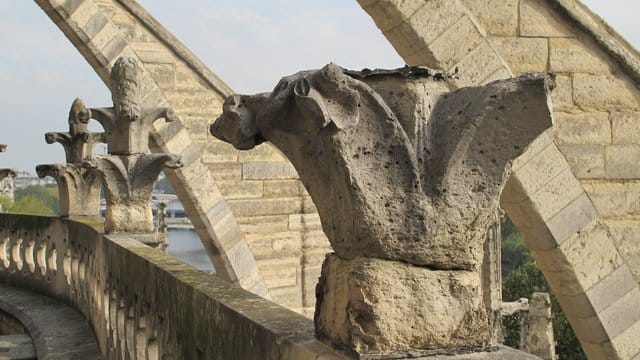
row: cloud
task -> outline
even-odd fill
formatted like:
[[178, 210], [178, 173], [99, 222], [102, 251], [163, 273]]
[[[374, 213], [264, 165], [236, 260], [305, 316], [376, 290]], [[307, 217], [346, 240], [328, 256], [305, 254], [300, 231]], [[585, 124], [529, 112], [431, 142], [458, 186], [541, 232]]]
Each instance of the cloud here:
[[[177, 16], [173, 6], [151, 1], [142, 1], [148, 10], [162, 22], [170, 22], [170, 26], [201, 59], [238, 92], [256, 92], [268, 90], [274, 87], [280, 77], [303, 69], [316, 68], [333, 61], [349, 67], [382, 67], [401, 66], [403, 62], [380, 33], [371, 20], [354, 2], [321, 2], [284, 0], [269, 2], [246, 1], [227, 2], [190, 0], [182, 3], [186, 5]], [[172, 19], [189, 17], [188, 22], [178, 22]]]

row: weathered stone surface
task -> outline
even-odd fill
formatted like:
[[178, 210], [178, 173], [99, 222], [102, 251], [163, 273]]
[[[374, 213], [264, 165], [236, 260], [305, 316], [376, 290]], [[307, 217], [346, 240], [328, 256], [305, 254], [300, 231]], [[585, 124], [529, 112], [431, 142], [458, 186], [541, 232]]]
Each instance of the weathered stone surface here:
[[556, 86], [552, 94], [552, 99], [554, 111], [560, 111], [571, 110], [573, 107], [573, 98], [572, 81], [571, 77], [567, 75], [557, 74], [555, 80]]
[[450, 70], [455, 72], [456, 68], [464, 73], [460, 78], [455, 80], [457, 86], [472, 86], [478, 84], [483, 84], [499, 78], [492, 78], [504, 70], [508, 74], [500, 79], [513, 77], [505, 65], [502, 59], [489, 42], [484, 42], [466, 55], [463, 59], [453, 66]]
[[640, 221], [633, 219], [635, 220], [629, 220], [607, 221], [607, 225], [612, 234], [615, 244], [634, 276], [635, 282], [640, 282], [640, 237], [639, 235]]
[[[35, 302], [12, 296], [5, 285], [0, 285], [0, 309], [6, 309], [5, 303], [13, 304], [23, 312], [40, 313], [41, 330], [28, 328], [35, 341], [40, 340], [44, 350], [38, 354], [38, 358], [57, 360], [80, 359], [143, 359], [167, 357], [175, 359], [277, 359], [288, 360], [311, 359], [350, 359], [346, 355], [315, 340], [312, 321], [271, 301], [255, 295], [217, 276], [200, 271], [160, 251], [141, 244], [129, 235], [106, 235], [96, 227], [76, 221], [54, 217], [39, 217], [2, 213], [0, 217], [0, 249], [6, 238], [11, 244], [20, 237], [35, 239], [49, 249], [46, 272], [15, 271], [15, 263], [20, 260], [29, 263], [25, 252], [9, 258], [10, 265], [6, 266], [0, 260], [0, 283], [27, 286], [70, 305], [62, 312], [59, 304], [51, 311], [53, 302], [38, 295]], [[283, 287], [274, 292], [279, 300], [301, 309], [302, 303], [298, 287]], [[73, 312], [76, 322], [70, 323], [65, 315]], [[56, 318], [66, 321], [51, 321], [51, 312], [56, 313]], [[28, 326], [24, 316], [16, 316]]]
[[493, 35], [510, 36], [516, 36], [518, 28], [518, 0], [487, 0], [483, 1], [467, 0], [461, 1], [471, 12], [477, 16], [489, 33]]
[[26, 334], [13, 334], [11, 335], [0, 335], [0, 359], [6, 360], [32, 360], [37, 359], [34, 346], [30, 336]]
[[[223, 115], [211, 126], [212, 134], [242, 150], [250, 149], [266, 140], [270, 141], [290, 159], [318, 208], [323, 228], [336, 252], [326, 263], [319, 285], [316, 327], [320, 338], [361, 353], [388, 352], [419, 349], [485, 348], [493, 342], [493, 322], [482, 294], [480, 269], [488, 229], [493, 223], [499, 195], [509, 172], [509, 165], [551, 122], [548, 104], [548, 82], [544, 76], [529, 76], [449, 93], [444, 86], [422, 77], [442, 77], [447, 76], [421, 68], [352, 72], [331, 64], [318, 71], [305, 71], [283, 78], [272, 93], [252, 96], [230, 96], [225, 103]], [[345, 289], [353, 286], [355, 295], [365, 293], [362, 305]], [[369, 270], [358, 270], [360, 262], [375, 264]], [[407, 289], [395, 289], [381, 283], [382, 279]], [[426, 285], [438, 281], [443, 288], [431, 289]], [[426, 299], [416, 308], [414, 300], [417, 296]], [[389, 293], [397, 295], [392, 299], [376, 300]], [[415, 322], [407, 321], [415, 312], [421, 313]], [[463, 291], [465, 296], [451, 296], [450, 291]], [[411, 275], [424, 278], [407, 284]], [[236, 201], [234, 212], [243, 210]], [[407, 293], [403, 301], [397, 293]], [[404, 270], [404, 276], [391, 274]], [[378, 261], [390, 268], [378, 267]], [[448, 301], [457, 303], [442, 307]]]
[[134, 155], [127, 155], [95, 157], [85, 162], [83, 166], [100, 178], [103, 184], [107, 204], [105, 216], [105, 233], [120, 233], [124, 232], [139, 233], [147, 233], [153, 231], [153, 219], [150, 205], [151, 193], [160, 173], [165, 167], [176, 168], [181, 166], [179, 156], [166, 154], [138, 154]]
[[545, 71], [547, 67], [548, 57], [548, 39], [542, 38], [499, 37], [494, 37], [489, 40], [498, 50], [515, 74], [523, 74], [529, 72], [536, 72]]
[[543, 359], [556, 359], [555, 344], [552, 325], [551, 302], [549, 294], [536, 292], [532, 294], [529, 310], [529, 326], [527, 340], [527, 352], [536, 355]]
[[[86, 109], [81, 102], [73, 105], [71, 113], [80, 119], [92, 118], [98, 120], [105, 130], [109, 156], [97, 156], [83, 160], [82, 167], [92, 176], [101, 179], [106, 198], [105, 233], [149, 233], [153, 231], [153, 220], [150, 204], [151, 194], [160, 172], [165, 168], [176, 169], [182, 167], [181, 156], [164, 153], [146, 154], [149, 150], [149, 136], [153, 123], [162, 118], [170, 122], [178, 119], [171, 108], [146, 108], [142, 106], [143, 89], [148, 78], [143, 78], [138, 61], [131, 57], [122, 57], [116, 60], [111, 72], [113, 108], [96, 108]], [[177, 148], [181, 151], [190, 142], [173, 142], [166, 144], [168, 149]], [[154, 242], [153, 237], [146, 236], [144, 242]], [[201, 195], [200, 188], [194, 188], [195, 195]], [[201, 182], [200, 186], [206, 186], [207, 182]]]
[[69, 128], [69, 132], [50, 132], [45, 134], [45, 141], [50, 144], [57, 142], [63, 146], [65, 151], [67, 163], [78, 165], [84, 160], [91, 156], [94, 146], [98, 143], [102, 143], [106, 142], [106, 137], [104, 133], [93, 133], [88, 130], [88, 123], [90, 119], [90, 111], [78, 97], [72, 104], [68, 118]]
[[640, 167], [637, 166], [637, 160], [640, 155], [640, 145], [634, 144], [627, 145], [617, 145], [607, 146], [605, 149], [605, 154], [606, 174], [609, 179], [626, 179], [630, 180], [640, 178]]
[[554, 126], [557, 143], [562, 144], [566, 143], [577, 144], [610, 144], [611, 140], [611, 129], [608, 112], [588, 112], [575, 114], [556, 112], [554, 118], [555, 121]]
[[549, 70], [554, 72], [565, 73], [575, 72], [596, 74], [601, 73], [607, 73], [611, 72], [609, 65], [595, 49], [588, 47], [584, 42], [574, 38], [551, 38], [549, 41]]
[[[26, 338], [22, 338], [14, 345], [23, 344], [23, 352], [15, 354], [16, 347], [7, 347], [4, 337], [0, 336], [0, 359], [34, 359], [38, 358], [45, 359], [82, 359], [93, 360], [102, 359], [100, 348], [90, 324], [78, 310], [48, 297], [32, 292], [1, 284], [0, 289], [0, 311], [4, 311], [12, 315], [22, 323], [28, 331]], [[29, 357], [29, 350], [32, 351], [33, 356]]]
[[525, 37], [573, 37], [574, 35], [563, 22], [559, 15], [545, 5], [542, 0], [522, 0], [520, 3], [520, 36]]
[[87, 171], [79, 166], [70, 163], [66, 164], [38, 165], [36, 167], [37, 175], [41, 178], [48, 176], [53, 177], [57, 182], [59, 198], [59, 215], [64, 217], [73, 216], [91, 216], [95, 217], [99, 216], [99, 209], [101, 182], [95, 173]]
[[223, 114], [210, 128], [214, 135], [233, 144], [239, 149], [249, 149], [267, 139], [283, 151], [292, 162], [319, 210], [324, 229], [338, 255], [347, 259], [362, 256], [376, 257], [444, 268], [474, 269], [479, 264], [489, 213], [497, 207], [497, 197], [506, 179], [507, 164], [524, 151], [529, 142], [550, 125], [546, 79], [542, 77], [530, 76], [491, 84], [484, 88], [470, 88], [438, 97], [432, 112], [428, 110], [429, 97], [438, 95], [408, 84], [403, 92], [412, 94], [408, 103], [427, 98], [426, 106], [408, 106], [381, 89], [389, 88], [393, 82], [412, 83], [403, 79], [388, 78], [383, 82], [374, 76], [359, 81], [346, 74], [332, 63], [319, 71], [306, 71], [284, 78], [272, 93], [253, 96], [233, 96], [227, 99]]
[[111, 80], [114, 85], [112, 95], [114, 107], [106, 108], [94, 108], [88, 109], [89, 117], [98, 120], [105, 130], [106, 140], [109, 154], [120, 155], [141, 154], [147, 152], [149, 148], [149, 134], [151, 130], [151, 125], [156, 121], [163, 118], [167, 121], [175, 121], [177, 117], [171, 108], [141, 108], [141, 102], [142, 93], [141, 89], [143, 81], [138, 63], [132, 58], [121, 57], [117, 60], [111, 73]]
[[578, 179], [597, 179], [604, 178], [605, 174], [605, 145], [575, 144], [566, 144], [564, 145], [559, 145], [558, 147], [566, 159], [575, 175]]
[[640, 111], [615, 111], [611, 113], [612, 143], [617, 144], [640, 144]]
[[341, 347], [348, 347], [360, 353], [381, 353], [417, 349], [441, 349], [485, 347], [491, 331], [481, 296], [482, 291], [480, 278], [477, 272], [434, 270], [399, 262], [367, 258], [357, 258], [344, 261], [334, 254], [327, 256], [323, 265], [322, 274], [317, 290], [317, 297], [315, 322], [318, 337]]
[[640, 107], [640, 99], [637, 88], [625, 79], [611, 74], [593, 74], [573, 73], [573, 87], [574, 101], [577, 106], [584, 109], [588, 109], [592, 108], [617, 110], [624, 109], [636, 109]]

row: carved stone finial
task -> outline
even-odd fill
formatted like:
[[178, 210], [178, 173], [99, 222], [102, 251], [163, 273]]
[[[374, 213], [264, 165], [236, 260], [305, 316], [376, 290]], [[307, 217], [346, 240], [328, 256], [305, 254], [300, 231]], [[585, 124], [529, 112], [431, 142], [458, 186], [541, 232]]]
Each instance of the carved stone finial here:
[[[100, 156], [88, 158], [81, 165], [88, 172], [101, 179], [106, 197], [105, 233], [120, 233], [153, 234], [154, 227], [150, 203], [152, 190], [160, 172], [165, 167], [176, 168], [181, 166], [180, 157], [172, 154], [147, 154], [150, 130], [153, 123], [162, 118], [170, 122], [178, 118], [170, 108], [142, 108], [141, 95], [142, 72], [136, 60], [128, 57], [122, 57], [116, 60], [111, 73], [111, 83], [113, 107], [85, 109], [79, 105], [72, 108], [71, 114], [79, 120], [96, 119], [105, 130], [105, 139], [109, 156]], [[159, 246], [157, 237], [150, 236], [140, 241]]]
[[109, 234], [122, 233], [152, 233], [154, 229], [152, 212], [150, 204], [151, 196], [156, 181], [160, 173], [165, 167], [175, 169], [182, 166], [179, 156], [170, 154], [134, 154], [134, 155], [102, 156], [96, 156], [85, 162], [83, 166], [101, 178], [104, 187], [107, 204], [105, 218], [105, 232]]
[[[364, 353], [424, 349], [484, 348], [493, 343], [490, 310], [484, 302], [480, 272], [486, 235], [497, 209], [499, 195], [507, 178], [511, 164], [537, 136], [552, 124], [548, 103], [548, 78], [532, 75], [492, 83], [483, 87], [467, 88], [451, 93], [427, 71], [426, 77], [404, 76], [401, 72], [354, 78], [332, 63], [320, 70], [300, 72], [283, 78], [272, 92], [250, 96], [234, 95], [225, 100], [222, 114], [211, 126], [211, 134], [241, 149], [249, 149], [264, 141], [270, 141], [286, 155], [295, 167], [318, 209], [323, 228], [336, 253], [326, 258], [317, 291], [316, 332], [321, 339]], [[387, 293], [397, 294], [395, 304], [383, 299]], [[440, 314], [441, 304], [447, 304], [447, 314]], [[398, 333], [413, 340], [407, 343]]]
[[172, 109], [166, 107], [146, 109], [140, 107], [141, 92], [140, 85], [142, 81], [142, 74], [138, 64], [133, 58], [121, 57], [115, 62], [111, 74], [113, 107], [107, 108], [95, 108], [89, 109], [90, 117], [97, 120], [105, 130], [109, 154], [120, 155], [142, 154], [148, 150], [149, 132], [153, 123], [163, 117], [168, 123], [177, 119]]
[[99, 211], [100, 193], [101, 185], [99, 179], [93, 174], [88, 172], [74, 164], [46, 164], [36, 166], [37, 175], [41, 178], [48, 176], [53, 177], [56, 181], [58, 186], [59, 200], [59, 215], [63, 217], [76, 216], [84, 216], [95, 217], [99, 216]]
[[76, 98], [70, 108], [68, 120], [69, 128], [69, 132], [51, 132], [45, 133], [45, 141], [49, 144], [57, 142], [63, 146], [65, 151], [67, 163], [78, 165], [92, 154], [94, 148], [97, 143], [105, 142], [105, 137], [104, 133], [91, 133], [88, 129], [88, 123], [90, 115], [90, 111], [85, 106], [81, 99]]

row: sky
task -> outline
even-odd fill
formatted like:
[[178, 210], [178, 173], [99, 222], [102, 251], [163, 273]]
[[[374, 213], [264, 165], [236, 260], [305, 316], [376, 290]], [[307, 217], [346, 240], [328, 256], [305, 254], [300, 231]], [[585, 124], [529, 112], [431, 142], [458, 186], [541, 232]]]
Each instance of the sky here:
[[[402, 66], [403, 62], [355, 0], [233, 0], [138, 0], [142, 5], [235, 91], [241, 93], [253, 93], [271, 90], [281, 77], [303, 69], [319, 68], [330, 61], [352, 69], [368, 67], [390, 68]], [[0, 142], [8, 145], [7, 153], [0, 154], [0, 166], [33, 171], [36, 164], [64, 162], [64, 153], [60, 144], [46, 145], [43, 134], [48, 131], [67, 131], [67, 118], [70, 105], [76, 97], [82, 98], [89, 107], [111, 106], [110, 94], [102, 82], [62, 33], [32, 0], [0, 0], [0, 108], [3, 116]], [[636, 14], [640, 13], [640, 0], [584, 0], [586, 4], [603, 18], [636, 47], [640, 49], [640, 29], [635, 23]], [[93, 130], [100, 131], [99, 126], [93, 122]]]

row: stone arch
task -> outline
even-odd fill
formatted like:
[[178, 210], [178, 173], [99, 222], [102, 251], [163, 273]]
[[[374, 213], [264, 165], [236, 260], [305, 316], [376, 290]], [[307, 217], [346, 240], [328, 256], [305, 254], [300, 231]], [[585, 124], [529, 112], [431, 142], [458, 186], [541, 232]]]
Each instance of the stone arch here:
[[139, 60], [144, 71], [142, 88], [145, 94], [142, 105], [151, 107], [172, 106], [182, 121], [169, 123], [157, 122], [152, 132], [150, 146], [154, 152], [167, 152], [181, 155], [184, 168], [165, 172], [185, 208], [218, 274], [225, 279], [239, 283], [243, 288], [265, 297], [270, 297], [269, 291], [243, 233], [211, 170], [203, 159], [207, 154], [201, 150], [206, 136], [206, 123], [220, 111], [223, 99], [232, 92], [228, 86], [203, 65], [134, 1], [123, 0], [101, 1], [86, 0], [72, 1], [38, 0], [38, 4], [59, 27], [89, 63], [107, 86], [110, 86], [109, 72], [116, 59], [121, 56], [129, 56]]
[[501, 202], [521, 232], [571, 323], [587, 355], [592, 359], [634, 358], [640, 354], [640, 315], [637, 311], [640, 299], [638, 255], [640, 227], [634, 217], [634, 205], [624, 197], [637, 195], [636, 184], [640, 171], [634, 156], [640, 134], [632, 124], [637, 121], [640, 102], [637, 52], [577, 0], [439, 0], [417, 1], [383, 0], [357, 0], [408, 64], [420, 64], [451, 71], [457, 69], [463, 74], [454, 87], [480, 84], [530, 71], [557, 73], [557, 87], [553, 94], [555, 129], [539, 139], [528, 152], [514, 163], [514, 171], [503, 193]]

